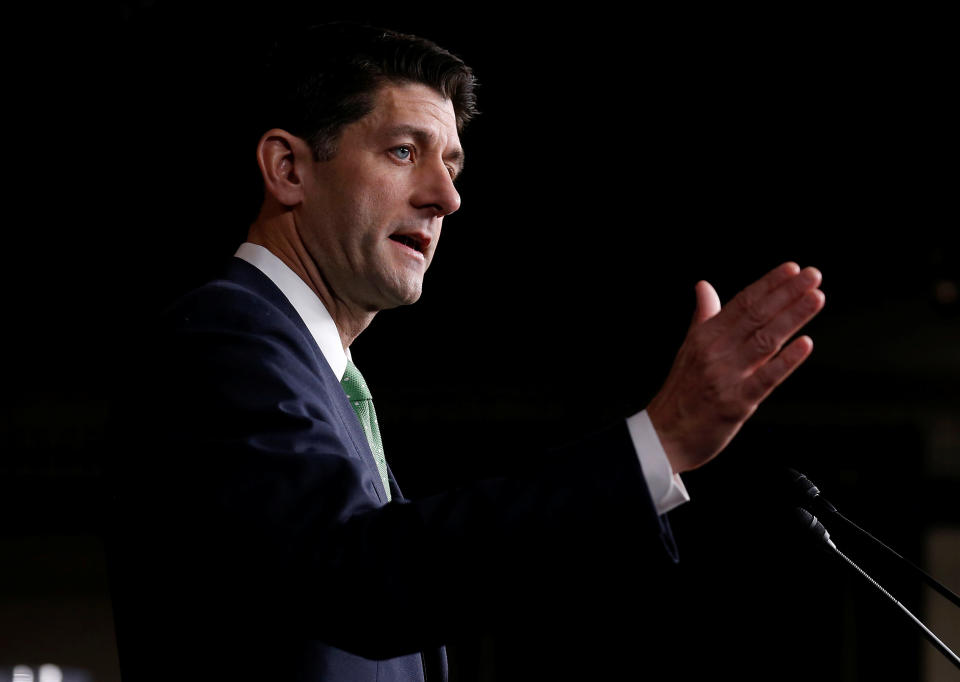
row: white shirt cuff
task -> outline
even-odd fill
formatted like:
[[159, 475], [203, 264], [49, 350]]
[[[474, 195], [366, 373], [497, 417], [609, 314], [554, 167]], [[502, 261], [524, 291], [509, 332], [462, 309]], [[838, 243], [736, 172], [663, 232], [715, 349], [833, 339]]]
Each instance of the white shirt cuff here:
[[663, 514], [690, 500], [689, 495], [679, 475], [674, 473], [671, 468], [665, 452], [646, 411], [644, 410], [626, 419], [627, 426], [643, 472], [650, 495], [658, 514]]

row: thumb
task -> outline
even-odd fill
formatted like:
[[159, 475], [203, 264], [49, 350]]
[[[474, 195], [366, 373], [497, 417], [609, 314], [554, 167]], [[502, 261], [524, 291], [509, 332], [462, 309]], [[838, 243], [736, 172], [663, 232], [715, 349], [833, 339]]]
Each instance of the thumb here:
[[691, 324], [693, 326], [702, 323], [716, 315], [721, 310], [721, 304], [718, 295], [713, 287], [706, 280], [702, 280], [695, 285], [696, 307]]

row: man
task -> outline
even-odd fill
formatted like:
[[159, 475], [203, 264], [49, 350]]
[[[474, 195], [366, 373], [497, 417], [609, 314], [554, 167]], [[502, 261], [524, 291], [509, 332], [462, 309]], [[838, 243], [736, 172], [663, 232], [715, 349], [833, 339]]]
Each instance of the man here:
[[[278, 53], [262, 89], [265, 117], [256, 151], [264, 192], [260, 213], [224, 276], [189, 294], [172, 309], [155, 335], [150, 379], [139, 382], [129, 442], [138, 448], [136, 456], [119, 449], [117, 468], [123, 519], [113, 546], [118, 636], [125, 679], [189, 679], [432, 680], [446, 677], [444, 641], [469, 629], [477, 614], [499, 609], [534, 612], [560, 593], [573, 595], [604, 580], [597, 567], [615, 566], [614, 575], [660, 574], [677, 558], [665, 512], [686, 499], [678, 474], [702, 465], [722, 450], [762, 399], [809, 355], [813, 344], [805, 337], [783, 344], [823, 306], [819, 272], [784, 263], [723, 308], [709, 283], [698, 283], [696, 316], [665, 385], [645, 411], [546, 458], [540, 469], [506, 479], [488, 480], [422, 500], [405, 500], [383, 456], [373, 407], [348, 349], [379, 311], [417, 301], [441, 233], [442, 220], [461, 206], [455, 181], [465, 162], [459, 134], [473, 113], [473, 74], [460, 60], [425, 40], [342, 23], [307, 31]], [[467, 608], [445, 608], [452, 594]], [[138, 452], [144, 440], [155, 449], [150, 457]]]

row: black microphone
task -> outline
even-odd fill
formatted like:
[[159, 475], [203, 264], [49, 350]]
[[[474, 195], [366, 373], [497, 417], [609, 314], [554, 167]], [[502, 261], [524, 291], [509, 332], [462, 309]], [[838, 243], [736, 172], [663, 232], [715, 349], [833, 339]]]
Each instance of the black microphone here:
[[825, 518], [837, 518], [849, 527], [861, 534], [905, 564], [911, 571], [928, 585], [954, 604], [960, 607], [960, 597], [938, 581], [868, 532], [844, 516], [827, 500], [823, 497], [818, 487], [804, 475], [793, 469], [787, 469], [787, 474], [791, 482], [799, 504], [818, 512]]
[[795, 514], [802, 525], [819, 540], [824, 542], [836, 551], [837, 549], [836, 545], [830, 539], [829, 533], [819, 520], [805, 509], [801, 507], [795, 507]]
[[801, 500], [805, 501], [822, 511], [831, 514], [837, 513], [836, 508], [825, 499], [821, 495], [818, 487], [803, 474], [793, 469], [787, 469], [787, 471], [795, 490]]

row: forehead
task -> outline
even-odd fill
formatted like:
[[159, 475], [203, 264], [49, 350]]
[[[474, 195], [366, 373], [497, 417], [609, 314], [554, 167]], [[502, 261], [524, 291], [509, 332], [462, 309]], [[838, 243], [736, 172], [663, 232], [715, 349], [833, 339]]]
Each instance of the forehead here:
[[380, 133], [386, 130], [406, 126], [421, 128], [433, 135], [440, 146], [460, 148], [453, 103], [429, 86], [418, 83], [389, 83], [380, 87], [376, 93], [374, 109], [357, 123], [369, 133]]

